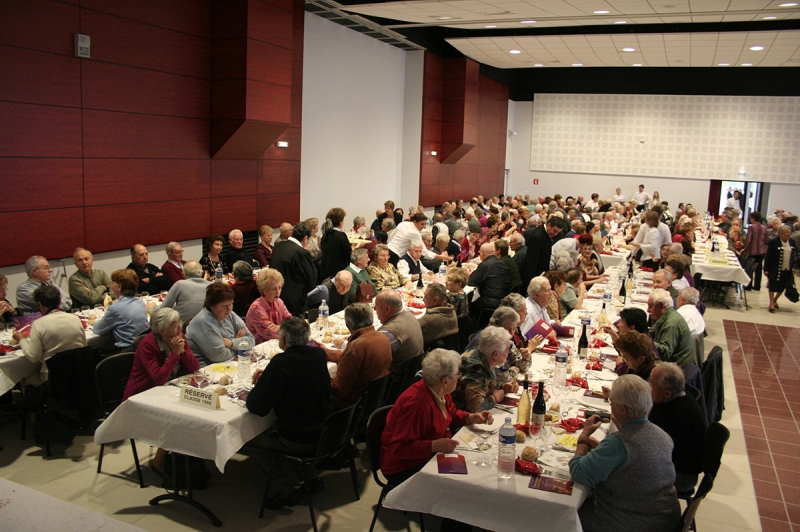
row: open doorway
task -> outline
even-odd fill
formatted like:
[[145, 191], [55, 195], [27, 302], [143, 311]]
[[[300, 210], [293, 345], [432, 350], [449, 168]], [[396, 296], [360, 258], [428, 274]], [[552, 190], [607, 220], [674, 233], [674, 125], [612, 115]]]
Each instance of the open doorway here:
[[740, 211], [745, 227], [748, 223], [750, 213], [758, 210], [761, 202], [762, 190], [762, 183], [757, 182], [737, 181], [721, 181], [721, 186], [719, 190], [718, 205], [718, 212], [721, 212], [732, 205]]

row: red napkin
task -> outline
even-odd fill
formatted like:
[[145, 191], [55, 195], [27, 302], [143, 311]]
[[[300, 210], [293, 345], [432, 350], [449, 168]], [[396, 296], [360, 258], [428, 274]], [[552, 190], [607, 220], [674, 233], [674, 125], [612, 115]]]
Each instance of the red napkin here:
[[603, 370], [603, 366], [601, 362], [598, 361], [593, 364], [589, 363], [586, 364], [585, 369], [590, 370], [598, 371], [602, 371]]
[[600, 252], [601, 255], [612, 255], [612, 252], [608, 251], [604, 251], [606, 250]]
[[536, 463], [518, 458], [515, 461], [515, 469], [516, 471], [526, 475], [531, 475], [538, 476], [542, 474]]
[[607, 343], [602, 340], [598, 339], [596, 339], [591, 342], [590, 341], [589, 347], [592, 348], [596, 348], [607, 347], [608, 345]]
[[653, 269], [649, 267], [645, 267], [643, 266], [639, 268], [641, 269], [639, 270], [647, 272], [653, 272]]
[[528, 434], [530, 426], [530, 425], [526, 423], [527, 424], [513, 424], [517, 431], [518, 430], [523, 432], [526, 434]]
[[578, 430], [583, 428], [585, 422], [576, 418], [569, 418], [567, 419], [562, 419], [560, 424], [563, 426], [568, 433], [574, 433]]
[[6, 353], [14, 351], [18, 349], [20, 349], [16, 346], [12, 346], [0, 345], [0, 352], [2, 353]]
[[545, 353], [550, 354], [554, 354], [557, 352], [558, 348], [555, 346], [548, 346], [550, 345], [543, 347], [541, 350]]
[[570, 385], [574, 384], [584, 389], [588, 389], [588, 384], [586, 380], [582, 378], [570, 378], [566, 380], [566, 384]]

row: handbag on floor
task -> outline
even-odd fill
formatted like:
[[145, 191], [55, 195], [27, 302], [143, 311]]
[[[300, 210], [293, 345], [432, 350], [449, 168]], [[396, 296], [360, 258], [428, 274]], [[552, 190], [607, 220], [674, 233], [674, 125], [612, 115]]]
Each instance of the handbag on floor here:
[[800, 299], [800, 295], [795, 285], [793, 274], [790, 271], [790, 275], [792, 275], [791, 283], [787, 285], [784, 294], [787, 299], [793, 303], [797, 303]]

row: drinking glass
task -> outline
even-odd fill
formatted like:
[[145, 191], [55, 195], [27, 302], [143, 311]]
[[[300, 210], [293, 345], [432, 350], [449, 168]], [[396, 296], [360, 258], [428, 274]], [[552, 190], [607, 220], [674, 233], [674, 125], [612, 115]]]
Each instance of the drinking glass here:
[[477, 437], [477, 447], [480, 452], [480, 458], [473, 462], [477, 467], [484, 468], [488, 468], [492, 467], [491, 462], [487, 460], [487, 451], [492, 447], [492, 443], [489, 441], [492, 435], [489, 431], [481, 431], [475, 433]]
[[72, 308], [71, 311], [72, 314], [77, 315], [80, 313], [80, 309], [78, 308]]
[[142, 292], [141, 293], [141, 297], [144, 298], [149, 296], [149, 292], [145, 291], [144, 291]]
[[194, 372], [193, 376], [198, 387], [199, 388], [205, 388], [208, 384], [208, 379], [205, 373], [201, 370]]

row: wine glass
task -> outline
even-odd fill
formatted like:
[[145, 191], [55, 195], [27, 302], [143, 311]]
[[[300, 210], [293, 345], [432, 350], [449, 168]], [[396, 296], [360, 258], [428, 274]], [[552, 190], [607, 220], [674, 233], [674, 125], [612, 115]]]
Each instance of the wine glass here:
[[149, 292], [145, 291], [141, 292], [141, 297], [144, 298], [148, 297], [150, 295]]
[[200, 370], [194, 372], [193, 376], [198, 388], [205, 388], [208, 384], [208, 380], [206, 375], [204, 371]]
[[90, 307], [86, 305], [82, 305], [84, 306], [81, 306], [81, 312], [84, 313], [88, 313], [88, 312], [90, 309]]
[[492, 443], [489, 441], [492, 435], [489, 431], [481, 431], [475, 433], [477, 437], [477, 447], [480, 452], [481, 450], [480, 459], [473, 462], [477, 467], [484, 468], [492, 467], [491, 462], [487, 460], [487, 451], [492, 447]]

